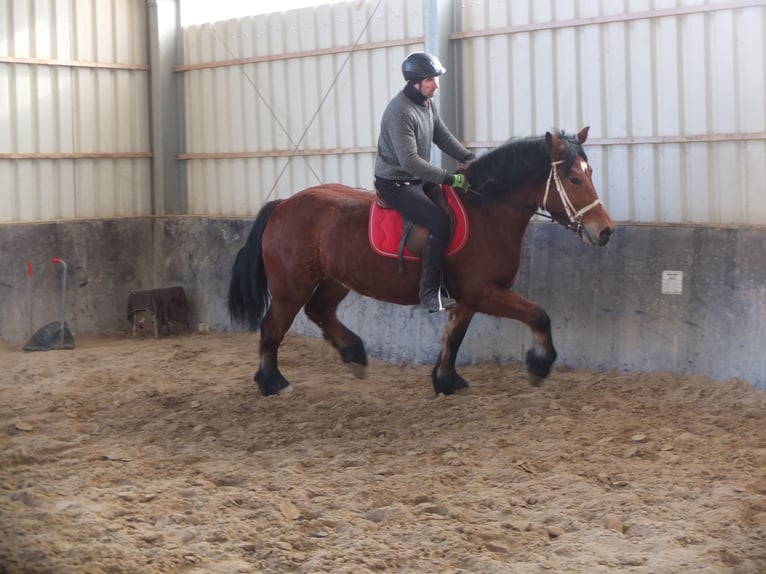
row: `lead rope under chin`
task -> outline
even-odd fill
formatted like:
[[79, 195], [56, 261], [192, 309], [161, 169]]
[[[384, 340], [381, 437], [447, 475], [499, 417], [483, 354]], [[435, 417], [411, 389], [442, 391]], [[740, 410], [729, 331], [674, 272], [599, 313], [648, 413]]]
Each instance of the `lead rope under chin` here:
[[564, 188], [558, 173], [556, 166], [562, 164], [563, 160], [551, 161], [551, 169], [547, 181], [542, 205], [542, 209], [548, 211], [546, 206], [547, 204], [548, 196], [552, 181], [554, 183], [569, 220], [567, 227], [573, 228], [578, 231], [581, 226], [580, 220], [585, 213], [591, 209], [601, 204], [601, 200], [597, 198], [591, 203], [578, 211], [576, 211]]

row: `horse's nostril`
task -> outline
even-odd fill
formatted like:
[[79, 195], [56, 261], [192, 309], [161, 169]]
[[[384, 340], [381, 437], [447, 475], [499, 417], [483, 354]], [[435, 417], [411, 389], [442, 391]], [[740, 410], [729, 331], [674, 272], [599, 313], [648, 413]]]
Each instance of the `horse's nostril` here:
[[599, 244], [601, 245], [605, 245], [608, 241], [612, 233], [612, 229], [608, 227], [606, 227], [600, 232], [599, 237]]

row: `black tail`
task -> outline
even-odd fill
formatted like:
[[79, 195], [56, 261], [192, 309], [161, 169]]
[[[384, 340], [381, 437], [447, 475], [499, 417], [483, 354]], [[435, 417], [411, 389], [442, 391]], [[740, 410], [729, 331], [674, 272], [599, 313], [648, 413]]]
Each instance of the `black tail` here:
[[245, 325], [252, 331], [258, 330], [261, 322], [270, 305], [270, 295], [268, 289], [268, 283], [262, 255], [262, 237], [271, 213], [280, 200], [273, 200], [262, 207], [252, 227], [245, 245], [239, 250], [232, 268], [232, 274], [228, 296], [228, 308], [233, 322]]

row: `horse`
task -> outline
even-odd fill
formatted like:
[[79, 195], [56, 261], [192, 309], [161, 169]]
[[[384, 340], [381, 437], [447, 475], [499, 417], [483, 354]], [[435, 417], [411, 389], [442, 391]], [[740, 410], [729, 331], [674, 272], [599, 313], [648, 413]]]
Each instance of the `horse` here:
[[[368, 216], [375, 193], [338, 184], [321, 184], [264, 204], [257, 216], [244, 246], [239, 250], [234, 261], [228, 293], [228, 308], [233, 322], [260, 333], [259, 350], [260, 362], [253, 378], [264, 396], [289, 392], [293, 387], [279, 370], [278, 350], [301, 307], [357, 377], [364, 378], [368, 356], [361, 338], [340, 321], [335, 311], [350, 291], [382, 301], [404, 305], [418, 304], [419, 263], [410, 264], [400, 273], [397, 260], [374, 253], [368, 242]], [[542, 307], [511, 290], [520, 262], [523, 236], [533, 214], [545, 215], [570, 230], [586, 245], [605, 246], [616, 227], [599, 199], [592, 180], [592, 170], [583, 147], [589, 132], [587, 126], [574, 135], [558, 132], [513, 139], [485, 153], [462, 169], [473, 187], [462, 199], [470, 224], [470, 235], [461, 251], [445, 259], [444, 276], [451, 295], [459, 303], [450, 310], [444, 328], [440, 352], [431, 375], [434, 393], [448, 395], [468, 392], [469, 383], [456, 371], [456, 357], [470, 323], [476, 312], [524, 322], [535, 338], [525, 357], [528, 382], [537, 387], [548, 376], [557, 355], [552, 339], [550, 317]]]

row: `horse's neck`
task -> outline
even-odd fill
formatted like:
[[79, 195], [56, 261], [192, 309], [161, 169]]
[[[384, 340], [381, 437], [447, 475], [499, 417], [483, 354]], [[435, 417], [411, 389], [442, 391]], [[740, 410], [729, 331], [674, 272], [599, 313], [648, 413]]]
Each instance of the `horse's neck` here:
[[[495, 230], [508, 241], [522, 237], [529, 223], [537, 208], [525, 201], [520, 197], [518, 202], [510, 199], [488, 202], [469, 210], [469, 221], [476, 222], [480, 218], [486, 222], [482, 225]], [[470, 214], [474, 209], [478, 215]]]
[[511, 191], [501, 198], [499, 198], [488, 205], [489, 210], [498, 213], [506, 220], [512, 219], [516, 225], [526, 228], [533, 215], [538, 211], [542, 203], [542, 199], [545, 189], [545, 180], [528, 183]]

